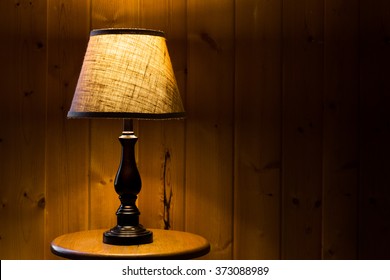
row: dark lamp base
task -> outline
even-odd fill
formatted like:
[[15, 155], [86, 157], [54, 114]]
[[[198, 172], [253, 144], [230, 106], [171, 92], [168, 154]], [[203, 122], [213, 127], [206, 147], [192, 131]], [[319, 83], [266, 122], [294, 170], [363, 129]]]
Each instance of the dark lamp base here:
[[117, 225], [108, 231], [104, 232], [103, 237], [103, 242], [107, 244], [118, 245], [135, 245], [151, 243], [153, 242], [153, 236], [152, 232], [144, 228], [139, 222], [139, 217], [140, 213], [136, 205], [137, 196], [141, 189], [141, 179], [137, 167], [135, 157], [134, 147], [137, 141], [137, 138], [134, 134], [132, 120], [126, 119], [124, 121], [124, 128], [122, 134], [119, 138], [122, 148], [121, 162], [114, 183], [115, 190], [119, 197], [121, 204], [116, 213], [117, 219]]
[[103, 242], [107, 244], [116, 245], [137, 245], [151, 243], [153, 242], [153, 233], [145, 228], [141, 225], [133, 226], [126, 226], [122, 227], [118, 225], [108, 231], [104, 232], [103, 237]]

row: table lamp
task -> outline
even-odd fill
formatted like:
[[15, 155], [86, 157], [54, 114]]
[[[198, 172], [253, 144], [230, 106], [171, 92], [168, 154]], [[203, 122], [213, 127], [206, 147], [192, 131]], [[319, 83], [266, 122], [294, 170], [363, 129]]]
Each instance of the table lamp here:
[[164, 32], [146, 29], [100, 29], [92, 30], [77, 85], [68, 116], [70, 118], [119, 118], [124, 120], [123, 132], [119, 139], [122, 146], [121, 160], [114, 184], [115, 190], [119, 197], [121, 204], [116, 212], [118, 225], [103, 233], [103, 243], [118, 245], [129, 245], [144, 244], [153, 242], [153, 233], [139, 224], [139, 217], [140, 213], [136, 205], [136, 200], [141, 188], [141, 179], [136, 165], [134, 149], [137, 139], [133, 131], [132, 119], [170, 119], [183, 118], [185, 114], [168, 52]]

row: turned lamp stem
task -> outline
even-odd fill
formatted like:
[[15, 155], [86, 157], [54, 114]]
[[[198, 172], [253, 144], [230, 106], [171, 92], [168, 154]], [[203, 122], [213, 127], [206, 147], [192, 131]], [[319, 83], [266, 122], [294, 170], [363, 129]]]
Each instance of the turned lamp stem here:
[[133, 123], [132, 119], [124, 119], [123, 131], [119, 139], [122, 146], [122, 156], [120, 165], [114, 183], [116, 193], [118, 194], [121, 204], [117, 211], [117, 225], [113, 228], [103, 234], [103, 242], [108, 244], [121, 245], [130, 245], [152, 243], [154, 234], [139, 224], [139, 217], [140, 213], [136, 205], [137, 196], [141, 189], [141, 178], [136, 165], [134, 148], [137, 140], [133, 130]]

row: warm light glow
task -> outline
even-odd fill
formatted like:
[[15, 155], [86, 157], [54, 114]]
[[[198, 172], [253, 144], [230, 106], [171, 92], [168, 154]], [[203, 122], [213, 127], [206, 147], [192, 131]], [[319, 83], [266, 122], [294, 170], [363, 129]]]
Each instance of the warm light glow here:
[[164, 33], [158, 31], [135, 29], [106, 29], [92, 31], [76, 90], [68, 117], [103, 117], [126, 118], [179, 118], [184, 116], [184, 111], [167, 48]]

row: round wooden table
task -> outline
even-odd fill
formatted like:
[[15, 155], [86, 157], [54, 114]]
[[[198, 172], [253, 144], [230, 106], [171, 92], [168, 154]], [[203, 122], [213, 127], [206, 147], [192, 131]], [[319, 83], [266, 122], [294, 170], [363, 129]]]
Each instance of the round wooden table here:
[[120, 245], [111, 245], [103, 243], [103, 232], [107, 230], [90, 230], [66, 234], [58, 237], [51, 242], [51, 250], [53, 254], [69, 259], [193, 259], [207, 254], [210, 250], [210, 244], [205, 238], [191, 233], [178, 231], [155, 229], [150, 229], [153, 233], [153, 243], [148, 244], [124, 246]]

